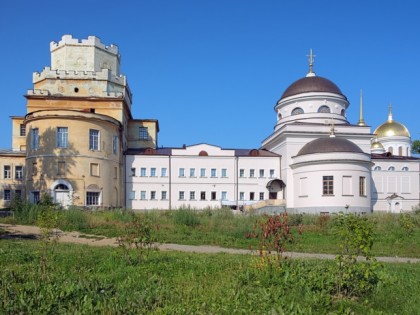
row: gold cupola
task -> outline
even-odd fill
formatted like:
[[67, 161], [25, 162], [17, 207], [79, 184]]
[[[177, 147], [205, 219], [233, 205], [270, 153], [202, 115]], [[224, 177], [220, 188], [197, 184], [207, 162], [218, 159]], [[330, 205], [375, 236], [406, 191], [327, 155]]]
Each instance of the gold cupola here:
[[410, 134], [407, 128], [402, 124], [393, 120], [392, 111], [392, 107], [390, 103], [389, 108], [388, 120], [377, 128], [374, 132], [374, 133], [378, 139], [389, 137], [406, 137], [410, 138]]

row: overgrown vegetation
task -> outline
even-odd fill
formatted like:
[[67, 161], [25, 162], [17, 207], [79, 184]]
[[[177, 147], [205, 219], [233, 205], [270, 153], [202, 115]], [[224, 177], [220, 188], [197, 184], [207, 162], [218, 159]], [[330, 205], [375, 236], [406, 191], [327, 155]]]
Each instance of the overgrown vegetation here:
[[255, 268], [255, 258], [247, 255], [207, 255], [151, 251], [148, 259], [139, 264], [129, 265], [116, 248], [101, 248], [75, 245], [57, 244], [55, 251], [55, 266], [44, 281], [40, 281], [40, 271], [38, 265], [37, 241], [4, 241], [0, 241], [0, 257], [2, 264], [0, 271], [0, 313], [5, 314], [227, 314], [416, 314], [420, 308], [418, 275], [420, 271], [420, 264], [385, 265], [382, 270], [387, 276], [386, 280], [371, 294], [358, 299], [338, 299], [330, 292], [335, 280], [329, 271], [335, 268], [335, 261], [301, 260], [285, 260], [280, 269], [269, 276], [264, 270]]
[[[257, 215], [235, 215], [228, 209], [205, 210], [199, 211], [191, 209], [185, 209], [169, 211], [158, 211], [136, 212], [134, 217], [132, 211], [121, 209], [109, 211], [88, 211], [74, 207], [60, 212], [59, 229], [66, 231], [79, 231], [85, 234], [92, 234], [100, 236], [113, 237], [123, 236], [126, 229], [125, 225], [137, 217], [147, 220], [155, 232], [155, 236], [161, 242], [195, 245], [204, 244], [236, 248], [256, 248], [258, 244], [257, 240], [248, 235], [253, 232], [255, 224], [261, 216]], [[398, 214], [380, 213], [366, 215], [367, 220], [374, 223], [375, 242], [371, 251], [372, 255], [379, 256], [395, 256], [420, 257], [420, 210], [409, 213]], [[299, 242], [289, 244], [287, 250], [293, 251], [340, 254], [339, 237], [335, 232], [335, 221], [336, 215], [300, 215], [288, 214], [288, 221], [291, 231], [296, 235], [300, 227], [304, 232], [299, 238]], [[15, 213], [14, 217], [0, 218], [0, 222], [20, 224], [36, 225], [40, 205], [19, 202], [13, 209]]]

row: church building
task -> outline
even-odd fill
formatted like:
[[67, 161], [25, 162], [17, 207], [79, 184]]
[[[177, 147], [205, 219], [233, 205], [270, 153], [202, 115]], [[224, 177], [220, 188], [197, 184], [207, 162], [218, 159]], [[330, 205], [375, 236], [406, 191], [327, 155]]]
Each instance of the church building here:
[[159, 124], [157, 119], [137, 119], [132, 116], [133, 99], [126, 77], [120, 73], [120, 57], [117, 45], [105, 46], [95, 35], [81, 41], [65, 34], [61, 40], [50, 44], [51, 65], [33, 74], [33, 87], [26, 92], [27, 103], [25, 115], [12, 117], [12, 149], [0, 150], [0, 169], [4, 172], [0, 182], [0, 207], [8, 207], [13, 198], [23, 198], [36, 203], [44, 193], [51, 195], [54, 201], [66, 208], [72, 205], [90, 208], [110, 208], [121, 207], [139, 210], [191, 208], [196, 209], [225, 207], [263, 212], [331, 213], [341, 211], [368, 213], [373, 211], [406, 212], [419, 204], [419, 191], [420, 160], [411, 156], [411, 134], [404, 125], [394, 120], [391, 105], [387, 120], [372, 132], [363, 117], [363, 100], [361, 95], [359, 107], [360, 117], [357, 123], [350, 123], [345, 117], [350, 105], [345, 95], [335, 83], [314, 73], [312, 52], [310, 53], [308, 74], [287, 87], [273, 109], [277, 118], [273, 133], [263, 140], [259, 148], [238, 149], [226, 148], [204, 143], [173, 148], [158, 145]]

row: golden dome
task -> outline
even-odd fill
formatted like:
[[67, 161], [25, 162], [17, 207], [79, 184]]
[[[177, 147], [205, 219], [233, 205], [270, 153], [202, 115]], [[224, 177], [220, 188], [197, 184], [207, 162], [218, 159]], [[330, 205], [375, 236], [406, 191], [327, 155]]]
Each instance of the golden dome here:
[[391, 121], [386, 122], [377, 128], [374, 132], [377, 138], [391, 137], [395, 136], [410, 137], [410, 134], [407, 128], [403, 125], [395, 121]]
[[384, 149], [383, 145], [379, 142], [376, 141], [372, 143], [371, 148], [372, 150], [377, 149], [381, 149], [385, 150]]
[[393, 136], [402, 137], [410, 137], [410, 134], [408, 130], [404, 125], [393, 120], [392, 109], [392, 107], [390, 103], [389, 108], [388, 121], [384, 123], [375, 130], [374, 133], [376, 136], [376, 138], [395, 137]]

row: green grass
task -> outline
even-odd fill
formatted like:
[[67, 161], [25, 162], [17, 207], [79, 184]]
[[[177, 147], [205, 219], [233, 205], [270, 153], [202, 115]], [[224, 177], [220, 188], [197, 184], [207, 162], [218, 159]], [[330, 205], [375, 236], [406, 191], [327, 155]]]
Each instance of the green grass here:
[[0, 257], [2, 264], [0, 271], [0, 313], [47, 314], [254, 314], [352, 314], [418, 314], [420, 309], [420, 286], [418, 279], [420, 264], [386, 264], [382, 270], [382, 281], [374, 294], [357, 299], [339, 299], [327, 291], [332, 279], [328, 271], [336, 264], [332, 261], [300, 260], [286, 262], [283, 269], [270, 274], [255, 267], [257, 257], [225, 254], [206, 255], [171, 252], [153, 252], [139, 265], [127, 265], [117, 249], [107, 247], [103, 248], [74, 245], [57, 244], [53, 255], [49, 257], [49, 270], [47, 279], [40, 281], [39, 266], [39, 243], [35, 241], [0, 241]]
[[[59, 228], [66, 231], [79, 231], [85, 234], [91, 234], [111, 237], [115, 237], [125, 234], [126, 226], [133, 219], [133, 215], [139, 216], [152, 224], [159, 242], [198, 245], [202, 244], [236, 248], [256, 249], [258, 243], [256, 239], [249, 237], [249, 233], [253, 232], [255, 224], [261, 217], [257, 215], [235, 215], [230, 211], [225, 209], [197, 211], [190, 209], [185, 209], [169, 211], [158, 211], [136, 212], [121, 209], [110, 211], [85, 211], [74, 207], [60, 213]], [[378, 214], [368, 215], [369, 220], [375, 221], [375, 240], [372, 253], [377, 256], [395, 256], [420, 257], [420, 214], [413, 213], [406, 217], [395, 214]], [[319, 216], [303, 215], [290, 215], [289, 220], [297, 240], [294, 244], [289, 244], [285, 250], [294, 251], [337, 254], [340, 250], [339, 242], [334, 229], [334, 216], [327, 218]], [[23, 204], [14, 217], [0, 218], [0, 222], [22, 224], [36, 224], [36, 219], [39, 209], [35, 205]], [[300, 223], [303, 228], [303, 235], [298, 235], [297, 230]]]

